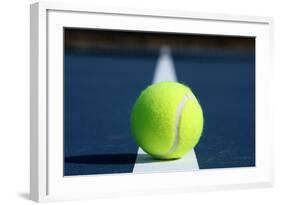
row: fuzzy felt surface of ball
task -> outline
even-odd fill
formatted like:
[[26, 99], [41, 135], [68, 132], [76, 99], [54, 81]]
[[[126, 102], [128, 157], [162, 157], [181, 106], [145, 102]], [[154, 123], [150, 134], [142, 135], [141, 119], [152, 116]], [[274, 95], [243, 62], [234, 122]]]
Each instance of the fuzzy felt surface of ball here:
[[144, 90], [141, 93], [134, 105], [131, 114], [131, 128], [132, 134], [136, 142], [143, 150], [154, 158], [159, 159], [176, 159], [180, 158], [196, 146], [202, 134], [204, 121], [202, 108], [190, 88], [180, 83], [174, 82], [161, 82], [149, 86]]

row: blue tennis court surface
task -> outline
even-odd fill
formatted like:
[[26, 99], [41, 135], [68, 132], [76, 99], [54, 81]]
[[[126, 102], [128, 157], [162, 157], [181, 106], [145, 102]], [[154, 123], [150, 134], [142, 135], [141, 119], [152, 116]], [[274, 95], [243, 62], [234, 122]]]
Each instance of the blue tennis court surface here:
[[194, 155], [189, 154], [181, 161], [172, 161], [162, 168], [161, 162], [150, 159], [145, 153], [141, 152], [131, 136], [130, 125], [130, 115], [131, 109], [140, 92], [155, 80], [156, 69], [162, 54], [160, 49], [152, 49], [144, 47], [140, 49], [129, 48], [111, 49], [66, 49], [64, 56], [64, 176], [79, 175], [121, 173], [132, 173], [138, 167], [144, 172], [154, 169], [152, 171], [178, 171], [188, 163], [198, 164], [198, 169], [242, 167], [255, 166], [255, 49], [241, 49], [213, 48], [209, 46], [204, 49], [184, 48], [178, 49], [171, 46], [169, 56], [172, 72], [164, 75], [163, 80], [168, 79], [174, 75], [173, 79], [190, 86], [199, 100], [204, 112], [205, 125], [202, 137], [195, 149]]

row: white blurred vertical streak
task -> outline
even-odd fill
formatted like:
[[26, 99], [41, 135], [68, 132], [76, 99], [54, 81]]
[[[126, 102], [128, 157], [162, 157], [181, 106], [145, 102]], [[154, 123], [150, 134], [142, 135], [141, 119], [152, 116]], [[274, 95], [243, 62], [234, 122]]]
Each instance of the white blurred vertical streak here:
[[173, 61], [172, 59], [171, 52], [169, 48], [165, 46], [160, 49], [160, 55], [158, 59], [152, 83], [156, 83], [164, 81], [177, 81], [177, 79]]
[[[177, 160], [166, 161], [162, 161], [154, 160], [148, 155], [140, 148], [139, 148], [137, 157], [133, 171], [133, 173], [143, 173], [158, 172], [181, 171], [190, 171], [199, 170], [199, 166], [194, 149], [193, 149], [182, 158]], [[156, 83], [164, 81], [177, 81], [176, 73], [174, 65], [171, 54], [171, 50], [167, 46], [163, 46], [160, 50], [160, 55], [158, 59], [152, 83]]]

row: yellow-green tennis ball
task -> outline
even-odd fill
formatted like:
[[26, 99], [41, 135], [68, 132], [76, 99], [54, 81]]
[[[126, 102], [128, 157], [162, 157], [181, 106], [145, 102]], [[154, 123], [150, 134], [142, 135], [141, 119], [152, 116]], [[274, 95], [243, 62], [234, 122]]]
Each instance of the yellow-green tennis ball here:
[[132, 134], [136, 142], [143, 150], [154, 158], [159, 159], [177, 159], [181, 157], [193, 148], [198, 142], [202, 133], [203, 127], [203, 113], [200, 105], [190, 88], [189, 88], [182, 84], [175, 82], [161, 82], [147, 87], [139, 96], [133, 107], [131, 115], [131, 124]]

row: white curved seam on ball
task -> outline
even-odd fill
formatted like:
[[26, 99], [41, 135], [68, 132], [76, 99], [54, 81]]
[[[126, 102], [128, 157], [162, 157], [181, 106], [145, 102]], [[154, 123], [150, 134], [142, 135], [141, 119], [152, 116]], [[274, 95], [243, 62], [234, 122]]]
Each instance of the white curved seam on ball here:
[[177, 148], [179, 144], [179, 129], [180, 121], [182, 116], [183, 110], [188, 100], [193, 100], [196, 98], [191, 94], [187, 95], [184, 95], [179, 105], [178, 106], [176, 114], [175, 132], [175, 139], [172, 146], [168, 152], [169, 153], [163, 154], [165, 155], [160, 155], [160, 157], [165, 157], [173, 153]]

